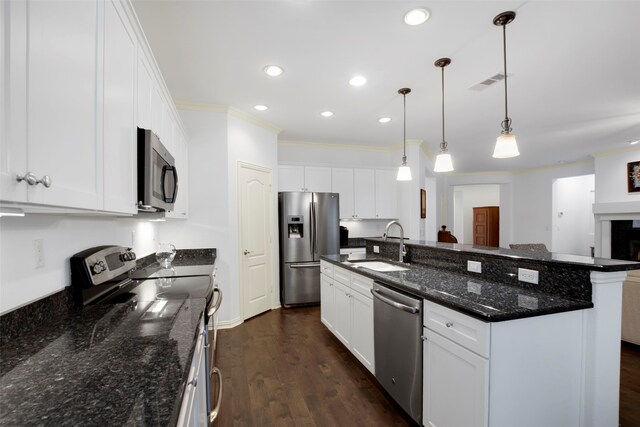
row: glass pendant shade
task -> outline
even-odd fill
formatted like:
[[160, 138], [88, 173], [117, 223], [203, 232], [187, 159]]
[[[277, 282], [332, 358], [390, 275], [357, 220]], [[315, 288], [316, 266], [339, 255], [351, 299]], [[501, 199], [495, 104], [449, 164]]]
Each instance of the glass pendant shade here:
[[493, 155], [494, 158], [509, 158], [519, 156], [519, 151], [517, 146], [516, 137], [514, 134], [506, 133], [501, 135], [497, 138], [495, 147]]
[[436, 158], [434, 169], [434, 172], [449, 172], [454, 170], [453, 166], [452, 161], [451, 155], [447, 153], [440, 153]]
[[397, 175], [397, 180], [400, 181], [411, 181], [412, 177], [410, 167], [405, 164], [403, 164], [403, 165], [399, 167]]

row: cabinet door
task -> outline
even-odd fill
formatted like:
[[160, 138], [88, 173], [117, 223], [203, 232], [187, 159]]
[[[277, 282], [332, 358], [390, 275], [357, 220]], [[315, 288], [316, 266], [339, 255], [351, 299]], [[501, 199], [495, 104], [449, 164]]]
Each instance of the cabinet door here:
[[137, 190], [136, 183], [136, 127], [135, 123], [136, 61], [136, 38], [119, 3], [107, 0], [104, 4], [104, 52], [103, 59], [104, 108], [103, 112], [104, 192], [104, 210], [133, 214], [137, 212], [136, 205]]
[[488, 380], [489, 364], [488, 360], [481, 357], [441, 336], [436, 333], [425, 328], [423, 379], [423, 421], [425, 426], [434, 427], [459, 426], [472, 427], [483, 427], [488, 425]]
[[332, 280], [325, 275], [321, 273], [321, 302], [320, 300], [321, 308], [321, 321], [330, 331], [334, 331], [335, 304], [334, 299], [334, 285]]
[[280, 165], [278, 168], [278, 191], [304, 191], [304, 167], [300, 166]]
[[50, 176], [52, 183], [50, 189], [40, 185], [29, 188], [28, 197], [30, 202], [72, 207], [97, 209], [102, 207], [102, 148], [96, 139], [96, 86], [97, 65], [96, 56], [97, 34], [97, 1], [80, 1], [58, 2], [36, 1], [29, 2], [28, 59], [28, 101], [27, 105], [28, 131], [27, 151], [28, 167], [37, 177]]
[[306, 191], [315, 192], [332, 192], [331, 168], [325, 167], [305, 167], [305, 185]]
[[152, 108], [151, 104], [152, 100], [152, 81], [150, 67], [143, 50], [139, 49], [138, 56], [137, 79], [137, 126], [146, 129], [152, 129]]
[[353, 169], [347, 168], [332, 168], [332, 192], [339, 193], [340, 201], [340, 219], [350, 219], [354, 217], [354, 173]]
[[334, 309], [334, 333], [339, 340], [348, 348], [350, 348], [350, 341], [351, 337], [350, 326], [350, 289], [339, 283], [334, 280]]
[[373, 302], [372, 298], [366, 297], [357, 292], [351, 292], [351, 351], [370, 372], [375, 374], [374, 353], [374, 335]]
[[396, 171], [390, 170], [375, 170], [375, 217], [378, 218], [388, 219], [397, 218], [396, 181]]
[[356, 218], [375, 218], [375, 186], [374, 169], [354, 169], [353, 173], [354, 179], [354, 213]]

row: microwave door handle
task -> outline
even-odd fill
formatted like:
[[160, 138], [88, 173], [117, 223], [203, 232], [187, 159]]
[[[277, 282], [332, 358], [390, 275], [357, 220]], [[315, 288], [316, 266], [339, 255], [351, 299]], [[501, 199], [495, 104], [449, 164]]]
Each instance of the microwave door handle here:
[[[163, 199], [165, 203], [175, 203], [176, 197], [177, 196], [178, 178], [176, 167], [174, 166], [165, 165], [162, 169], [161, 180], [161, 185], [163, 193]], [[174, 185], [173, 192], [171, 197], [167, 197], [167, 191], [165, 183], [166, 183], [166, 175], [168, 171], [171, 171], [174, 178]]]

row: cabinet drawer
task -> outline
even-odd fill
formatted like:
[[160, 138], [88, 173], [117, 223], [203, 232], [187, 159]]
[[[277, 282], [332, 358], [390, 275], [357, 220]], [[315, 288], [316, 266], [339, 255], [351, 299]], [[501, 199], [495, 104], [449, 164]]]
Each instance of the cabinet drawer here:
[[354, 290], [367, 297], [372, 299], [371, 291], [373, 284], [373, 279], [368, 278], [359, 274], [351, 273], [350, 287]]
[[350, 287], [350, 273], [349, 271], [345, 269], [340, 267], [334, 266], [333, 272], [333, 276], [334, 280], [343, 284], [348, 287]]
[[324, 261], [321, 260], [320, 265], [320, 270], [321, 274], [323, 274], [331, 278], [333, 278], [334, 274], [334, 267], [331, 263]]
[[473, 318], [435, 303], [425, 300], [424, 303], [424, 326], [448, 338], [454, 342], [486, 358], [489, 358], [490, 330], [490, 324]]

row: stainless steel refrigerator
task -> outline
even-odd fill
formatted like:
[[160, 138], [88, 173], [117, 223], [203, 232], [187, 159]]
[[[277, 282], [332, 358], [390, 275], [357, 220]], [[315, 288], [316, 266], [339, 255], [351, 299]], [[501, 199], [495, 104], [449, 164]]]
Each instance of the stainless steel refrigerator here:
[[280, 297], [282, 306], [287, 307], [305, 304], [316, 304], [320, 302], [320, 256], [328, 254], [339, 254], [339, 193], [283, 192], [279, 192], [279, 199], [280, 286]]

